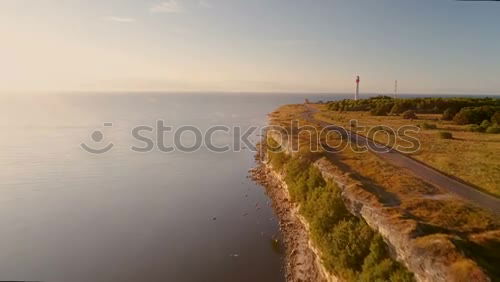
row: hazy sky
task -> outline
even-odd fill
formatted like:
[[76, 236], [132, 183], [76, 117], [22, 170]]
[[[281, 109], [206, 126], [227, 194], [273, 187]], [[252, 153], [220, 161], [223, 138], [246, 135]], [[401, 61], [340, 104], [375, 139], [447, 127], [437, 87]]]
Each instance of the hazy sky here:
[[151, 90], [184, 91], [199, 90], [222, 91], [307, 91], [352, 92], [355, 74], [361, 75], [362, 92], [392, 92], [395, 78], [399, 80], [400, 91], [408, 93], [474, 93], [483, 94], [500, 93], [500, 2], [464, 2], [448, 0], [369, 0], [363, 1], [339, 0], [111, 0], [0, 0], [0, 91], [38, 91]]

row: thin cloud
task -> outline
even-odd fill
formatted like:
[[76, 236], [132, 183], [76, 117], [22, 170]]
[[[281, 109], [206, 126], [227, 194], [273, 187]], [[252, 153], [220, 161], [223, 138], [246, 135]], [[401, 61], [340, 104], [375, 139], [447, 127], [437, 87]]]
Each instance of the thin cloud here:
[[111, 17], [107, 17], [106, 20], [115, 22], [124, 23], [131, 23], [136, 21], [136, 19], [132, 18], [126, 18], [122, 17], [110, 16]]
[[182, 8], [178, 3], [176, 0], [168, 0], [170, 1], [165, 1], [155, 5], [150, 8], [150, 12], [155, 13], [178, 13], [182, 12]]

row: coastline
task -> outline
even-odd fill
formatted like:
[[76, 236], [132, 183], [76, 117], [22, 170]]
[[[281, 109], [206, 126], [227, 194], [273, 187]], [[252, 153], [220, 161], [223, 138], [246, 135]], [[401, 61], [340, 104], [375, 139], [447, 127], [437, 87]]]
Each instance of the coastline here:
[[[250, 175], [253, 180], [263, 186], [271, 200], [273, 209], [274, 209], [279, 219], [280, 230], [282, 234], [283, 245], [285, 250], [285, 259], [284, 271], [286, 281], [318, 281], [335, 282], [339, 280], [327, 272], [321, 261], [319, 252], [313, 245], [309, 237], [309, 228], [307, 223], [299, 213], [299, 207], [291, 201], [286, 184], [282, 176], [275, 172], [265, 160], [256, 157], [257, 166], [250, 170]], [[263, 156], [259, 152], [257, 156]]]
[[[368, 281], [379, 279], [395, 281], [491, 281], [493, 268], [471, 252], [471, 246], [483, 246], [485, 258], [494, 257], [494, 250], [487, 244], [493, 244], [499, 233], [494, 219], [490, 215], [444, 191], [384, 162], [369, 154], [353, 157], [351, 152], [333, 156], [324, 154], [304, 157], [301, 152], [293, 153], [293, 140], [288, 137], [296, 133], [285, 130], [284, 136], [269, 130], [263, 137], [256, 157], [257, 167], [250, 171], [253, 179], [266, 188], [267, 194], [272, 200], [274, 209], [280, 219], [280, 227], [286, 251], [285, 270], [287, 281], [330, 281], [362, 279]], [[369, 254], [363, 257], [356, 257], [357, 261], [365, 260], [362, 268], [353, 264], [345, 268], [340, 262], [346, 253], [344, 234], [355, 234], [353, 238], [357, 238], [363, 233], [357, 230], [371, 230]], [[298, 105], [290, 105], [269, 114], [271, 124], [285, 123], [295, 117], [300, 119], [302, 112]], [[323, 219], [337, 212], [342, 217], [356, 224], [345, 232], [338, 218], [331, 233], [324, 232], [321, 225], [309, 229], [309, 223], [329, 222]], [[460, 215], [460, 210], [474, 216], [463, 217], [461, 222], [443, 218], [439, 209], [452, 208], [451, 212]], [[386, 168], [376, 171], [382, 175], [372, 176], [373, 171], [358, 170], [360, 163]], [[381, 178], [393, 180], [394, 187], [385, 188], [386, 182], [379, 182]], [[367, 250], [367, 244], [358, 246], [355, 240], [350, 244], [359, 250]], [[315, 201], [321, 197], [332, 197], [330, 202]], [[311, 269], [309, 277], [303, 275], [304, 269]], [[422, 216], [421, 210], [430, 214], [430, 219]], [[375, 258], [375, 263], [366, 263], [366, 258]], [[360, 175], [368, 176], [371, 181], [360, 179]], [[329, 185], [316, 184], [319, 178]], [[446, 198], [434, 199], [436, 195], [446, 195]], [[439, 226], [443, 230], [434, 230], [431, 226]], [[391, 268], [384, 268], [386, 263], [390, 263]], [[280, 151], [272, 150], [279, 145]], [[332, 242], [337, 245], [324, 245]], [[268, 142], [275, 145], [267, 147]], [[382, 194], [388, 191], [394, 194]], [[478, 224], [476, 218], [482, 219]], [[439, 221], [433, 221], [435, 216]], [[322, 214], [326, 209], [327, 215]], [[318, 243], [318, 248], [313, 247]]]

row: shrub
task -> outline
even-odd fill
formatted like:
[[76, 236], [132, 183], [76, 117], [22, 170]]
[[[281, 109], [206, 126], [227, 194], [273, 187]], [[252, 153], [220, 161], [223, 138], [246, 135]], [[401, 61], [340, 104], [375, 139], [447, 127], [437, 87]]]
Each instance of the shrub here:
[[375, 107], [371, 109], [370, 113], [375, 116], [386, 116], [391, 110], [393, 106], [393, 104], [391, 103], [380, 103], [375, 105]]
[[491, 126], [486, 129], [486, 133], [496, 134], [500, 133], [500, 126], [496, 125], [492, 125], [494, 126]]
[[389, 281], [394, 282], [411, 282], [415, 280], [413, 274], [409, 272], [403, 267], [400, 266], [393, 272], [389, 278]]
[[305, 176], [301, 175], [299, 178], [292, 182], [290, 181], [286, 181], [291, 183], [288, 184], [288, 188], [292, 201], [294, 201], [301, 202], [306, 200], [307, 196], [307, 187], [305, 182], [306, 180]]
[[320, 249], [322, 254], [322, 258], [327, 269], [339, 275], [344, 281], [373, 281], [377, 280], [384, 281], [413, 281], [413, 275], [409, 273], [398, 263], [391, 259], [387, 251], [387, 247], [381, 236], [376, 234], [363, 220], [352, 215], [346, 208], [339, 188], [333, 184], [325, 182], [319, 170], [310, 164], [314, 161], [304, 155], [289, 158], [283, 167], [286, 173], [285, 179], [291, 198], [299, 204], [301, 213], [310, 224], [311, 237]]
[[359, 277], [358, 281], [364, 281], [368, 282], [373, 281], [413, 281], [413, 275], [406, 270], [403, 266], [396, 262], [389, 259], [389, 254], [385, 243], [380, 235], [376, 234], [373, 239], [370, 246], [370, 254], [365, 259], [363, 265], [363, 269]]
[[484, 120], [480, 125], [481, 128], [486, 129], [491, 126], [491, 124], [489, 120]]
[[366, 257], [364, 261], [363, 266], [364, 269], [370, 267], [377, 264], [384, 259], [388, 255], [384, 242], [382, 238], [378, 233], [377, 235], [375, 235], [371, 243], [370, 248], [370, 254]]
[[402, 116], [405, 119], [417, 119], [417, 118], [416, 114], [414, 110], [408, 110], [404, 112]]
[[443, 114], [443, 119], [447, 120], [451, 120], [462, 108], [471, 107], [491, 106], [497, 110], [500, 106], [500, 99], [484, 98], [423, 98], [401, 99], [394, 99], [384, 96], [372, 97], [374, 98], [357, 100], [347, 99], [328, 103], [330, 110], [345, 111], [373, 111], [374, 114], [379, 113], [383, 114], [385, 110], [380, 107], [381, 103], [390, 106], [389, 110], [391, 114], [399, 114], [412, 109], [418, 113], [436, 113]]
[[439, 132], [439, 137], [442, 139], [453, 139], [452, 133], [450, 132]]
[[279, 171], [283, 168], [284, 164], [288, 161], [289, 158], [288, 155], [283, 152], [275, 152], [269, 151], [268, 154], [270, 161], [272, 167]]
[[301, 203], [307, 200], [309, 196], [310, 192], [319, 187], [325, 186], [325, 182], [321, 175], [321, 172], [315, 167], [309, 165], [309, 160], [304, 158], [293, 158], [285, 165], [286, 176], [285, 180], [289, 186], [289, 190], [292, 200], [297, 201]]
[[280, 170], [282, 169], [289, 159], [288, 155], [280, 150], [282, 150], [282, 149], [280, 145], [272, 138], [268, 137], [267, 140], [267, 151], [270, 163], [271, 163], [272, 167], [279, 171]]
[[496, 111], [491, 118], [491, 122], [494, 124], [500, 125], [500, 111]]
[[304, 216], [311, 224], [312, 231], [320, 237], [323, 237], [327, 233], [339, 222], [344, 219], [348, 218], [350, 214], [346, 208], [340, 194], [339, 189], [330, 184], [325, 185], [327, 186], [314, 189], [308, 197], [307, 201], [301, 206], [301, 212]]
[[398, 100], [391, 109], [390, 113], [393, 114], [399, 114], [411, 108], [411, 104], [404, 100]]
[[432, 124], [430, 123], [425, 122], [419, 125], [419, 127], [423, 129], [437, 129], [437, 126], [434, 124]]
[[340, 221], [324, 240], [324, 243], [329, 251], [325, 256], [325, 262], [341, 273], [343, 269], [350, 269], [354, 271], [360, 271], [364, 260], [364, 259], [370, 252], [369, 247], [373, 236], [373, 232], [367, 224], [355, 217], [349, 218], [351, 219]]
[[494, 114], [494, 112], [492, 108], [488, 106], [483, 106], [481, 107], [470, 107], [461, 109], [454, 117], [453, 120], [455, 123], [460, 125], [467, 124], [478, 124], [485, 120], [489, 120]]
[[467, 127], [468, 132], [469, 131], [474, 132], [484, 132], [484, 128], [482, 128], [482, 127], [475, 124], [472, 124]]
[[306, 184], [308, 188], [308, 190], [311, 190], [315, 188], [316, 187], [320, 187], [325, 185], [326, 184], [323, 178], [322, 177], [321, 173], [318, 168], [314, 167], [315, 166], [310, 166], [308, 170], [308, 178], [306, 182]]
[[471, 117], [470, 110], [462, 110], [454, 116], [453, 120], [455, 123], [460, 125], [474, 123], [470, 121], [473, 119]]
[[453, 108], [447, 108], [443, 113], [441, 120], [452, 120], [456, 114], [457, 112], [457, 110]]

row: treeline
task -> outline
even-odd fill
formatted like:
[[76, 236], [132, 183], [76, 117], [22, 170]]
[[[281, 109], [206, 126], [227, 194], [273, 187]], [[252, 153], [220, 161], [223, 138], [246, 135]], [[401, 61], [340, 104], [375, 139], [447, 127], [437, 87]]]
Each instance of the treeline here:
[[[402, 265], [390, 257], [388, 247], [379, 234], [370, 228], [364, 220], [354, 216], [347, 209], [342, 198], [340, 189], [331, 183], [325, 182], [319, 170], [311, 165], [312, 159], [306, 155], [291, 157], [283, 152], [269, 150], [268, 155], [273, 169], [286, 172], [285, 180], [292, 200], [300, 205], [300, 212], [310, 224], [311, 237], [322, 252], [322, 260], [326, 268], [340, 277], [344, 281], [414, 281], [413, 275]], [[273, 139], [268, 138], [267, 142], [274, 148], [280, 147]]]
[[457, 124], [474, 124], [478, 125], [486, 121], [493, 125], [500, 125], [500, 99], [490, 98], [424, 98], [396, 99], [386, 96], [378, 96], [367, 99], [357, 100], [345, 100], [328, 102], [328, 109], [335, 111], [368, 111], [373, 115], [379, 116], [390, 115], [398, 115], [407, 112], [411, 112], [425, 114], [441, 114], [443, 120], [452, 120]]

